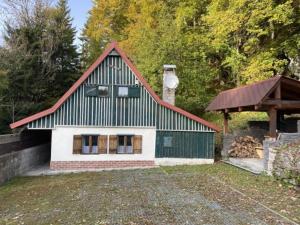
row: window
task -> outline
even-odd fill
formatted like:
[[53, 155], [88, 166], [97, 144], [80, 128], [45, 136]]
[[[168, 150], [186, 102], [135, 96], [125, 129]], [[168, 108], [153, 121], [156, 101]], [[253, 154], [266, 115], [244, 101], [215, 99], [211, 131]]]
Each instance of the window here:
[[109, 153], [112, 154], [118, 154], [116, 153], [123, 154], [142, 154], [142, 139], [143, 139], [142, 135], [110, 135], [109, 138]]
[[97, 97], [98, 95], [98, 90], [96, 85], [86, 85], [85, 90], [85, 96], [90, 97]]
[[133, 153], [132, 138], [134, 136], [130, 135], [119, 135], [118, 138], [118, 142], [117, 153], [120, 154], [131, 154]]
[[164, 137], [163, 140], [163, 146], [166, 147], [172, 147], [173, 146], [172, 141], [173, 143], [173, 137]]
[[108, 150], [108, 136], [106, 135], [74, 135], [73, 140], [73, 154], [107, 154]]
[[98, 86], [99, 97], [108, 97], [109, 93], [109, 90], [108, 86]]
[[94, 135], [86, 135], [82, 136], [82, 154], [98, 154], [98, 136]]
[[136, 86], [119, 86], [118, 89], [118, 97], [128, 97], [135, 98], [140, 97], [140, 87]]
[[128, 87], [118, 87], [118, 96], [121, 97], [128, 97]]
[[108, 86], [91, 85], [86, 85], [85, 90], [85, 96], [90, 97], [108, 97], [109, 95], [109, 90]]

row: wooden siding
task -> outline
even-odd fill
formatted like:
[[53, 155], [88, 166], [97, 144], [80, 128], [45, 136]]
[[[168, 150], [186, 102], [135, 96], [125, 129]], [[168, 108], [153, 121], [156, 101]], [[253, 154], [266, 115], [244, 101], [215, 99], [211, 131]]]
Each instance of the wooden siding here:
[[[155, 157], [160, 158], [166, 157], [173, 158], [199, 158], [214, 159], [214, 133], [210, 132], [199, 132], [177, 131], [157, 131], [156, 136], [156, 152]], [[164, 146], [164, 138], [172, 138], [172, 146], [167, 146], [169, 147]]]
[[[29, 123], [27, 126], [30, 129], [52, 129], [56, 126], [90, 126], [113, 127], [117, 126], [128, 127], [155, 127], [159, 130], [187, 130], [209, 132], [213, 132], [212, 129], [186, 117], [177, 112], [166, 108], [157, 103], [150, 94], [144, 87], [140, 87], [140, 98], [121, 98], [117, 97], [117, 87], [120, 85], [141, 85], [136, 79], [135, 75], [125, 63], [120, 56], [108, 56], [90, 75], [87, 79], [71, 96], [56, 112]], [[85, 86], [89, 84], [107, 85], [109, 88], [109, 97], [85, 97]]]
[[207, 127], [202, 124], [190, 119], [187, 117], [181, 114], [170, 109], [164, 107], [160, 105], [158, 105], [158, 109], [157, 116], [158, 120], [157, 121], [156, 126], [158, 130], [167, 130], [174, 131], [178, 130], [185, 131], [212, 131], [211, 129]]

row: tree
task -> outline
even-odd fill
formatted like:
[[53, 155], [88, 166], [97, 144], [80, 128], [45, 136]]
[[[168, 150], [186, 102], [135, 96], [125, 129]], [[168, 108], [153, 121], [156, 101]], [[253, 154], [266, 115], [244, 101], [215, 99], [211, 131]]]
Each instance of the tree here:
[[219, 91], [259, 80], [265, 79], [275, 75], [299, 76], [300, 54], [300, 24], [299, 0], [175, 0], [171, 1], [157, 0], [134, 0], [130, 1], [120, 0], [107, 1], [95, 0], [83, 33], [84, 44], [83, 49], [84, 55], [83, 59], [85, 66], [89, 65], [103, 50], [106, 44], [113, 40], [117, 40], [147, 79], [156, 92], [160, 93], [162, 81], [162, 65], [172, 63], [177, 64], [177, 73], [180, 79], [180, 84], [176, 93], [177, 105], [199, 115], [202, 114], [209, 101]]
[[10, 105], [6, 102], [4, 97], [6, 92], [8, 91], [7, 71], [5, 70], [4, 63], [6, 52], [6, 51], [4, 48], [0, 47], [0, 134], [9, 132], [7, 125], [12, 119], [13, 114], [12, 116], [13, 110], [12, 105]]
[[68, 8], [65, 0], [60, 0], [55, 8], [49, 5], [46, 0], [31, 0], [19, 2], [11, 1], [6, 0], [10, 3], [6, 6], [19, 16], [6, 20], [5, 41], [5, 52], [6, 56], [3, 63], [7, 78], [7, 91], [3, 97], [6, 103], [15, 107], [15, 120], [17, 120], [51, 106], [70, 86], [78, 76], [78, 54], [74, 45], [75, 31], [72, 27]]
[[119, 40], [124, 38], [123, 35], [126, 35], [123, 29], [128, 23], [126, 12], [128, 8], [129, 1], [123, 0], [112, 0], [108, 1], [102, 0], [96, 0], [93, 7], [90, 12], [90, 15], [86, 24], [82, 35], [83, 47], [83, 57], [84, 63], [82, 64], [86, 67], [93, 63], [97, 57], [104, 49], [107, 44], [112, 40]]
[[[90, 11], [90, 16], [87, 22], [84, 37], [88, 45], [86, 51], [90, 53], [92, 59], [95, 59], [94, 55], [98, 55], [106, 44], [112, 40], [118, 40], [122, 48], [125, 49], [138, 68], [144, 75], [156, 92], [161, 93], [162, 85], [163, 64], [177, 64], [177, 73], [180, 79], [180, 84], [176, 94], [176, 104], [188, 110], [198, 114], [202, 112], [209, 98], [216, 93], [214, 89], [207, 92], [209, 85], [216, 75], [216, 71], [209, 64], [205, 50], [206, 46], [204, 37], [205, 31], [201, 19], [205, 13], [208, 1], [185, 1], [181, 0], [173, 1], [157, 1], [151, 0], [129, 1], [118, 1], [120, 5], [113, 3], [105, 3], [99, 0], [95, 2], [95, 7]], [[95, 50], [89, 50], [89, 46], [100, 46], [102, 48]]]
[[50, 9], [50, 18], [48, 21], [48, 30], [47, 32], [49, 37], [52, 37], [54, 50], [50, 60], [54, 62], [55, 77], [53, 89], [53, 102], [57, 100], [57, 97], [62, 95], [74, 82], [78, 77], [80, 68], [79, 57], [76, 47], [74, 43], [76, 32], [75, 28], [72, 27], [72, 19], [70, 16], [70, 11], [67, 5], [67, 0], [59, 0], [55, 9]]
[[205, 13], [208, 2], [204, 1], [174, 1], [170, 2], [145, 0], [147, 1], [139, 1], [140, 5], [134, 5], [130, 7], [129, 21], [134, 21], [134, 23], [129, 24], [126, 29], [128, 39], [121, 41], [121, 45], [126, 49], [150, 83], [158, 93], [161, 93], [162, 87], [162, 68], [163, 64], [176, 64], [180, 83], [176, 93], [176, 104], [181, 107], [199, 115], [203, 112], [208, 101], [215, 93], [215, 89], [209, 90], [210, 84], [216, 75], [216, 71], [209, 65], [206, 52], [207, 46], [205, 40], [205, 27], [203, 27], [202, 17]]
[[[8, 82], [8, 91], [6, 96], [5, 96], [8, 103], [16, 106], [16, 118], [20, 118], [39, 110], [47, 106], [46, 99], [48, 94], [47, 92], [52, 80], [54, 80], [53, 66], [50, 57], [53, 53], [53, 49], [46, 49], [43, 40], [45, 36], [44, 32], [46, 25], [46, 21], [47, 15], [45, 10], [48, 6], [43, 5], [39, 2], [34, 5], [31, 15], [24, 15], [21, 11], [17, 22], [12, 25], [6, 24], [5, 44], [7, 53], [6, 66]], [[25, 11], [30, 11], [23, 9], [29, 6], [25, 5], [21, 9]]]
[[290, 74], [288, 70], [289, 58], [291, 45], [290, 40], [295, 38], [295, 34], [299, 33], [299, 22], [296, 18], [299, 12], [299, 5], [296, 4], [297, 1], [287, 0], [283, 1], [267, 0], [252, 1], [242, 0], [233, 1], [227, 0], [213, 0], [209, 6], [208, 13], [204, 18], [209, 28], [208, 35], [211, 44], [214, 48], [216, 53], [221, 57], [221, 66], [231, 74], [230, 78], [237, 85], [238, 85], [268, 78], [275, 75], [282, 74]]

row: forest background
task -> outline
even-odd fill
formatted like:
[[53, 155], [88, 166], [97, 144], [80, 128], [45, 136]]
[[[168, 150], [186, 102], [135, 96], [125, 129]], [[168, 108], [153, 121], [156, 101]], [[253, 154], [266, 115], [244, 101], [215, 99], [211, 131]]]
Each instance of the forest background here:
[[192, 113], [209, 119], [218, 123], [218, 118], [204, 111], [213, 97], [223, 90], [251, 83], [278, 75], [300, 78], [300, 0], [129, 0], [94, 0], [81, 36], [81, 46], [74, 45], [76, 30], [73, 26], [67, 0], [60, 0], [54, 4], [48, 0], [3, 0], [0, 6], [7, 15], [5, 22], [4, 42], [0, 49], [0, 133], [7, 133], [11, 132], [8, 124], [52, 106], [83, 72], [103, 51], [109, 42], [114, 40], [118, 42], [157, 93], [161, 95], [163, 64], [176, 64], [180, 84], [176, 93], [176, 105]]

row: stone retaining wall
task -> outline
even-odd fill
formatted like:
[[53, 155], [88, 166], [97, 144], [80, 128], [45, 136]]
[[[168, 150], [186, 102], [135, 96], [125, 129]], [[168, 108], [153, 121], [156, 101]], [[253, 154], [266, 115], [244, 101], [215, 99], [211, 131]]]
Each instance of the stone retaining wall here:
[[43, 144], [41, 145], [40, 145], [24, 149], [20, 151], [12, 152], [5, 154], [1, 155], [0, 158], [0, 185], [14, 177], [22, 174], [29, 170], [33, 167], [44, 164], [45, 163], [50, 160], [50, 144]]
[[232, 134], [228, 134], [223, 136], [223, 145], [221, 153], [222, 158], [228, 158], [228, 153], [231, 147], [231, 145], [234, 141], [237, 136]]
[[269, 138], [263, 141], [264, 157], [264, 168], [266, 172], [270, 175], [272, 174], [273, 168], [273, 163], [275, 159], [277, 153], [276, 148], [278, 148], [280, 146], [300, 140], [300, 133], [280, 133], [277, 139], [273, 138]]
[[12, 134], [0, 135], [0, 155], [3, 155], [12, 152], [21, 151], [24, 149], [43, 144], [50, 142], [51, 138], [51, 132], [47, 131], [30, 131], [26, 130], [28, 131], [23, 131], [22, 133]]

